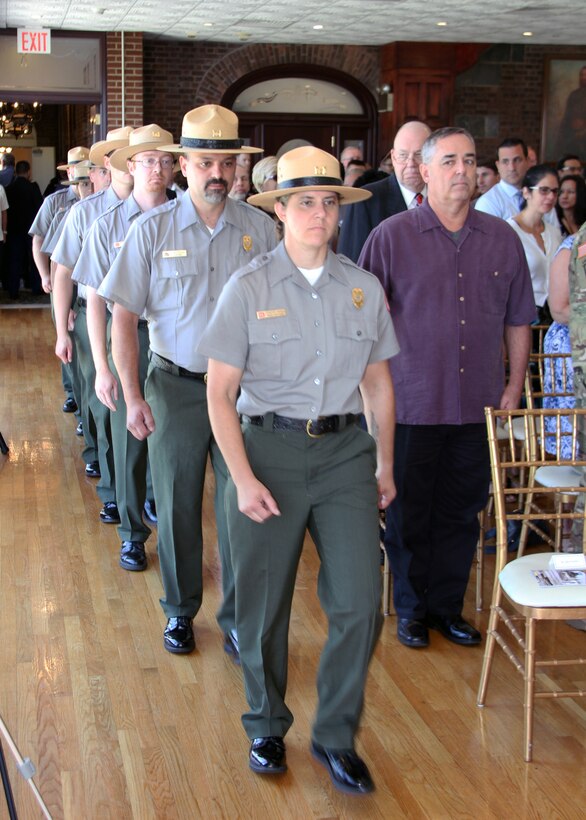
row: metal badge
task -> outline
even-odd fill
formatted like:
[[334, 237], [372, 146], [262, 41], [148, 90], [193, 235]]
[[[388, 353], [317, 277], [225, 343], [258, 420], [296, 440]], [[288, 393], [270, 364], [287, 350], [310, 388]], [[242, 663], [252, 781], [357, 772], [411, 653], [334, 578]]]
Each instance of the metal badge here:
[[252, 237], [249, 235], [243, 235], [242, 240], [242, 244], [244, 251], [249, 252], [252, 248], [253, 243], [252, 241]]
[[352, 288], [352, 300], [353, 304], [356, 309], [361, 309], [364, 304], [364, 293], [362, 288]]

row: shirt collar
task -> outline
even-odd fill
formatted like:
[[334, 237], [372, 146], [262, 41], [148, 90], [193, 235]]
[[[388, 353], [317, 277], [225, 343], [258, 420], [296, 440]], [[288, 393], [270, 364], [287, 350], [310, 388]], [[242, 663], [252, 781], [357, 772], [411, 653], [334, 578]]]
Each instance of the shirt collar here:
[[517, 197], [517, 195], [521, 192], [520, 189], [508, 183], [501, 179], [498, 184], [504, 194], [508, 197], [512, 199]]
[[[429, 230], [438, 229], [447, 230], [431, 207], [427, 198], [426, 198], [420, 207], [415, 210], [419, 225], [419, 229], [422, 233]], [[470, 205], [465, 222], [461, 229], [462, 232], [466, 230], [470, 231], [476, 230], [486, 234], [485, 220], [481, 217], [486, 216]]]
[[[282, 240], [272, 254], [275, 264], [271, 266], [269, 274], [270, 285], [273, 286], [285, 279], [299, 275], [305, 285], [313, 290], [314, 289], [303, 276], [296, 265], [292, 261], [287, 252], [283, 241]], [[349, 283], [347, 274], [336, 254], [329, 250], [324, 263], [324, 269], [318, 282], [322, 284], [330, 276], [345, 284]]]
[[426, 185], [420, 192], [415, 192], [408, 189], [400, 183], [396, 176], [397, 183], [401, 192], [407, 208], [409, 208], [413, 200], [417, 195], [419, 193], [421, 193], [425, 200], [427, 194], [427, 189]]

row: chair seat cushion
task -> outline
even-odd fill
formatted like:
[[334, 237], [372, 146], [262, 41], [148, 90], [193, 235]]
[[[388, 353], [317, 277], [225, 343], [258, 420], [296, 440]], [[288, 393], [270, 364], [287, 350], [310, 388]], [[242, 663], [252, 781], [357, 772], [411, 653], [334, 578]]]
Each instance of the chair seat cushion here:
[[586, 607], [586, 586], [540, 586], [532, 571], [550, 569], [549, 563], [552, 553], [548, 552], [531, 555], [527, 555], [510, 561], [500, 573], [499, 578], [502, 588], [509, 598], [521, 605], [533, 607]]
[[550, 466], [542, 466], [538, 468], [535, 473], [535, 480], [544, 487], [557, 488], [573, 487], [580, 486], [581, 476], [581, 472], [576, 467], [561, 465], [554, 465]]

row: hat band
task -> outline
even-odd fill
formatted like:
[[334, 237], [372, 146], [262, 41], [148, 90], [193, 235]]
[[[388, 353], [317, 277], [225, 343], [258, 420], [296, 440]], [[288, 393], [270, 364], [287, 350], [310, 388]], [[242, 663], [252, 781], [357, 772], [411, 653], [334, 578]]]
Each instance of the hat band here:
[[306, 177], [296, 178], [279, 182], [277, 186], [278, 189], [295, 188], [309, 186], [329, 186], [333, 185], [338, 186], [342, 186], [342, 180], [334, 177], [318, 176], [313, 176], [311, 177]]
[[207, 150], [220, 149], [228, 149], [241, 148], [244, 142], [242, 139], [224, 140], [189, 138], [181, 136], [180, 143], [181, 147]]

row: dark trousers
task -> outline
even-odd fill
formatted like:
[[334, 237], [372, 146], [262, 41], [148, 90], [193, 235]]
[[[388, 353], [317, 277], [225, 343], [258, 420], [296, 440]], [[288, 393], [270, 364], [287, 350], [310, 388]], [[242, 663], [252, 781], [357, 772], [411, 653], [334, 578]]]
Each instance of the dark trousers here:
[[461, 613], [479, 532], [478, 515], [487, 502], [490, 477], [490, 467], [486, 428], [484, 424], [449, 425], [407, 425], [397, 424], [395, 441], [395, 478], [398, 495], [387, 511], [387, 524], [385, 542], [393, 576], [394, 604], [399, 617], [422, 619], [427, 614], [453, 616]]
[[24, 281], [24, 285], [31, 288], [33, 293], [38, 294], [43, 293], [40, 277], [32, 256], [32, 238], [27, 234], [23, 235], [15, 234], [8, 238], [6, 251], [7, 287], [10, 297], [14, 299], [18, 298], [21, 277]]

